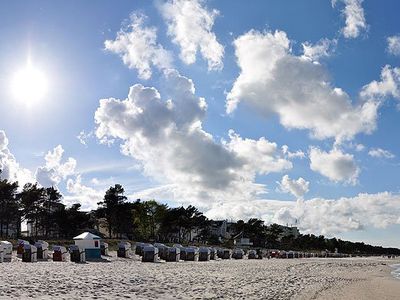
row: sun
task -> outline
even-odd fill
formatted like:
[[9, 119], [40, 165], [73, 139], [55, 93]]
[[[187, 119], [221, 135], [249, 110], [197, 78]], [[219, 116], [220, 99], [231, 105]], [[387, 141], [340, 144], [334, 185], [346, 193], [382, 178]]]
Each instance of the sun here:
[[17, 71], [12, 79], [11, 87], [13, 95], [19, 100], [29, 105], [39, 101], [44, 98], [48, 90], [48, 84], [47, 79], [45, 75], [40, 69], [36, 69], [31, 63], [27, 63], [25, 67]]

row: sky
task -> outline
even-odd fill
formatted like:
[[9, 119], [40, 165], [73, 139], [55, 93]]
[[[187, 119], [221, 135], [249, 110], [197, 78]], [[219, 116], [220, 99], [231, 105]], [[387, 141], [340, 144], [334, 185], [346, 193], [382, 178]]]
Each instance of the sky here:
[[2, 177], [23, 183], [36, 181], [43, 186], [55, 186], [61, 190], [67, 205], [79, 202], [84, 210], [95, 209], [108, 187], [121, 183], [130, 199], [154, 199], [172, 206], [193, 204], [211, 218], [236, 220], [257, 217], [265, 221], [298, 226], [302, 233], [311, 233], [386, 246], [400, 247], [400, 196], [399, 171], [400, 141], [397, 130], [400, 124], [400, 24], [396, 13], [400, 8], [398, 1], [338, 0], [280, 1], [179, 0], [130, 1], [2, 1], [0, 5], [0, 113], [0, 166]]

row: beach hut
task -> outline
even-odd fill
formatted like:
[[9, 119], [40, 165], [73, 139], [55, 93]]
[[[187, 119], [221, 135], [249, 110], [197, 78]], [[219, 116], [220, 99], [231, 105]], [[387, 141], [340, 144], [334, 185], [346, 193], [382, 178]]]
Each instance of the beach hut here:
[[12, 258], [12, 253], [13, 247], [11, 243], [7, 241], [1, 241], [0, 244], [0, 246], [3, 250], [3, 262], [11, 262]]
[[293, 258], [295, 257], [295, 255], [294, 251], [291, 251], [287, 252], [287, 258], [290, 258], [288, 259]]
[[170, 248], [164, 244], [160, 243], [154, 243], [154, 247], [158, 248], [159, 254], [160, 259], [166, 260], [168, 252], [168, 248]]
[[117, 257], [126, 258], [130, 258], [132, 254], [132, 247], [130, 242], [124, 241], [120, 241], [118, 244]]
[[202, 261], [209, 261], [210, 259], [211, 253], [210, 248], [206, 247], [200, 247], [199, 252], [199, 259], [197, 260]]
[[243, 249], [241, 249], [237, 248], [233, 250], [232, 254], [232, 258], [237, 259], [243, 259], [244, 253]]
[[37, 248], [33, 245], [28, 244], [24, 244], [24, 246], [22, 256], [22, 261], [25, 262], [37, 262]]
[[217, 249], [213, 248], [210, 248], [210, 260], [216, 260], [217, 258]]
[[159, 258], [158, 255], [158, 248], [157, 248], [152, 245], [148, 245], [143, 248], [143, 251], [142, 262], [157, 262]]
[[86, 256], [85, 249], [77, 245], [71, 245], [70, 247], [69, 245], [70, 258], [71, 262], [82, 263], [86, 262]]
[[255, 250], [249, 250], [248, 255], [248, 259], [256, 259], [258, 258], [257, 251]]
[[62, 246], [56, 246], [58, 245], [54, 246], [53, 247], [53, 261], [59, 261], [64, 262], [66, 261], [68, 252], [66, 248]]
[[101, 255], [108, 256], [108, 243], [101, 241], [100, 246], [101, 251]]
[[279, 252], [279, 258], [288, 258], [287, 254], [288, 256], [288, 253], [287, 252], [282, 250], [282, 251]]
[[222, 253], [221, 258], [224, 259], [230, 259], [232, 254], [232, 251], [229, 249], [222, 249]]
[[17, 257], [22, 258], [22, 255], [24, 251], [24, 245], [29, 245], [29, 242], [25, 240], [18, 239], [17, 252]]
[[85, 253], [86, 260], [97, 259], [101, 259], [100, 237], [93, 234], [89, 232], [85, 232], [73, 238], [75, 241], [75, 245], [82, 249], [84, 249]]
[[150, 244], [139, 242], [138, 241], [135, 245], [135, 254], [141, 256], [143, 255], [143, 248], [146, 246]]
[[169, 247], [168, 249], [167, 258], [166, 256], [166, 261], [171, 262], [179, 262], [180, 258], [180, 255], [181, 249], [177, 247]]
[[193, 246], [190, 246], [185, 248], [185, 256], [184, 260], [187, 261], [198, 261], [199, 255], [199, 250], [198, 248]]
[[40, 240], [35, 243], [35, 247], [37, 248], [37, 259], [39, 260], [43, 260], [47, 261], [48, 257], [48, 249], [49, 245], [47, 242]]

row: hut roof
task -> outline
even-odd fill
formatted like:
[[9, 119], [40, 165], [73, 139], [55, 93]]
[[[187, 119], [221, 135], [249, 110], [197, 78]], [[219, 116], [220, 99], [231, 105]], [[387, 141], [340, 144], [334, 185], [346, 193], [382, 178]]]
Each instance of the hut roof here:
[[73, 238], [75, 240], [97, 240], [101, 239], [100, 237], [89, 232], [85, 232]]

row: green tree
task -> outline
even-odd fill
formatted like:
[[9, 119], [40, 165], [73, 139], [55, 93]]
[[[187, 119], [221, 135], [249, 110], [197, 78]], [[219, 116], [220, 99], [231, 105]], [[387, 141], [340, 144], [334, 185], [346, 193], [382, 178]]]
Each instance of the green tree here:
[[35, 230], [33, 233], [37, 238], [40, 225], [40, 219], [42, 215], [43, 208], [43, 204], [46, 198], [46, 192], [44, 188], [38, 187], [37, 183], [34, 184], [28, 183], [24, 185], [23, 189], [19, 195], [21, 202], [21, 214], [23, 219], [32, 224]]
[[121, 205], [125, 202], [127, 198], [124, 194], [124, 188], [119, 184], [115, 184], [115, 186], [108, 189], [105, 194], [103, 201], [98, 203], [99, 207], [97, 211], [98, 217], [104, 217], [107, 221], [108, 228], [109, 238], [112, 238], [112, 233], [119, 227], [119, 223], [120, 219], [118, 215], [119, 207]]
[[[18, 182], [9, 182], [8, 180], [0, 178], [0, 236], [4, 236], [8, 237], [9, 233], [9, 225], [14, 225], [17, 229], [17, 235], [19, 235], [20, 225], [19, 202], [19, 197], [17, 192], [18, 186]], [[0, 172], [1, 175], [1, 169]]]

